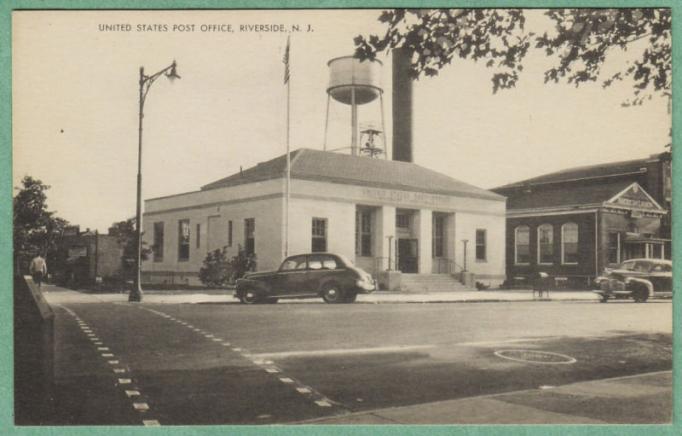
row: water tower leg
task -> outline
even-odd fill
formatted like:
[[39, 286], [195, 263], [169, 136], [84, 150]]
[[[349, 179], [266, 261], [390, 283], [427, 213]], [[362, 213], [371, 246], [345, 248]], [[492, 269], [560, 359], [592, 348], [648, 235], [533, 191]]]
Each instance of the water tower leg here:
[[323, 150], [327, 151], [327, 143], [328, 131], [329, 119], [330, 101], [331, 97], [328, 93], [328, 96], [326, 110], [326, 115], [325, 126], [323, 144]]
[[386, 138], [386, 134], [385, 119], [384, 111], [383, 92], [381, 92], [380, 95], [380, 108], [381, 112], [382, 132], [383, 147], [385, 159], [388, 159], [388, 142]]
[[351, 87], [351, 127], [352, 131], [351, 140], [351, 154], [354, 156], [358, 154], [357, 151], [358, 144], [357, 143], [358, 140], [357, 135], [358, 126], [357, 111], [357, 106], [355, 98], [355, 87]]

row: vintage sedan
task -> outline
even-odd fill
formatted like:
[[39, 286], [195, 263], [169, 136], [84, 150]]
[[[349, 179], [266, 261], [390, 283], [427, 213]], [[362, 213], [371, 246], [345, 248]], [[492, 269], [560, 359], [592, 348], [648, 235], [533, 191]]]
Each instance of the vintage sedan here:
[[605, 303], [610, 299], [632, 298], [636, 302], [645, 302], [652, 297], [672, 297], [672, 262], [668, 260], [656, 259], [633, 259], [622, 262], [614, 268], [607, 268], [602, 276], [598, 277], [595, 282], [600, 289], [592, 291], [600, 295], [600, 301]]
[[341, 255], [329, 253], [311, 253], [287, 257], [277, 271], [248, 273], [241, 279], [237, 280], [235, 296], [244, 304], [265, 303], [275, 303], [281, 298], [298, 298], [321, 297], [326, 303], [350, 303], [354, 302], [358, 293], [369, 293], [376, 289], [376, 283], [370, 274], [352, 264], [350, 260]]

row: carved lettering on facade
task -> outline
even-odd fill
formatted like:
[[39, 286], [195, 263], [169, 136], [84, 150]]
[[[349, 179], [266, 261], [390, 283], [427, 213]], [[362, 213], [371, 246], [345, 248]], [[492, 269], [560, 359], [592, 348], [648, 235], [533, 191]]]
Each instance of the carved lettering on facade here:
[[450, 197], [441, 195], [416, 192], [388, 190], [386, 189], [363, 188], [362, 194], [366, 197], [376, 200], [398, 203], [406, 203], [410, 205], [426, 204], [427, 205], [442, 205], [450, 203]]

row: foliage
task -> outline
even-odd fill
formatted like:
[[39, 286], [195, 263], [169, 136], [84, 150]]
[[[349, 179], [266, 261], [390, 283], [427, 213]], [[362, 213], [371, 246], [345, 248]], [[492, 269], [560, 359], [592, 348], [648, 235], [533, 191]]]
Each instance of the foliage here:
[[[109, 229], [109, 235], [117, 237], [117, 241], [123, 248], [123, 252], [121, 260], [122, 264], [122, 269], [126, 277], [131, 278], [136, 273], [135, 268], [137, 256], [136, 220], [134, 217], [126, 220], [113, 223]], [[142, 241], [141, 257], [143, 261], [149, 259], [152, 252], [151, 248], [147, 246], [146, 242]]]
[[230, 263], [227, 261], [226, 250], [224, 246], [223, 248], [208, 252], [199, 273], [199, 278], [204, 285], [211, 287], [221, 287], [230, 281], [231, 273]]
[[56, 216], [54, 212], [48, 211], [46, 191], [51, 187], [40, 180], [27, 176], [22, 179], [21, 187], [14, 188], [18, 191], [13, 200], [13, 212], [14, 274], [23, 274], [27, 273], [29, 261], [38, 253], [46, 257], [49, 272], [51, 263], [56, 262], [59, 241], [68, 222]]
[[[413, 53], [412, 64], [413, 77], [434, 76], [455, 57], [485, 62], [486, 66], [494, 69], [492, 78], [493, 92], [515, 86], [523, 69], [523, 62], [532, 44], [557, 62], [543, 74], [545, 83], [564, 81], [577, 85], [600, 80], [605, 88], [628, 77], [633, 83], [633, 99], [626, 104], [640, 104], [654, 94], [670, 96], [671, 86], [671, 9], [624, 9], [549, 9], [545, 14], [551, 21], [554, 27], [553, 31], [537, 35], [524, 29], [525, 19], [522, 9], [398, 9], [381, 12], [378, 20], [387, 26], [384, 36], [355, 37], [356, 53], [361, 59], [372, 59], [380, 52], [403, 46]], [[646, 40], [646, 47], [633, 63], [604, 79], [600, 77], [601, 69], [609, 52], [614, 49], [629, 50], [641, 40]]]
[[255, 254], [249, 254], [239, 246], [238, 249], [238, 254], [228, 261], [225, 247], [208, 252], [202, 267], [199, 272], [199, 278], [204, 285], [212, 287], [220, 287], [233, 282], [242, 277], [249, 271], [255, 270]]

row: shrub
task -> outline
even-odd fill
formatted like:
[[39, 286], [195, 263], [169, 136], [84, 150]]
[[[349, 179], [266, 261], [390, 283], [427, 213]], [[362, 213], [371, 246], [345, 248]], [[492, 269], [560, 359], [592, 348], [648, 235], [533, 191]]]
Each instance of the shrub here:
[[223, 248], [208, 252], [199, 273], [199, 278], [204, 285], [211, 287], [222, 287], [230, 281], [232, 271], [231, 262], [227, 262], [226, 249], [224, 246]]

